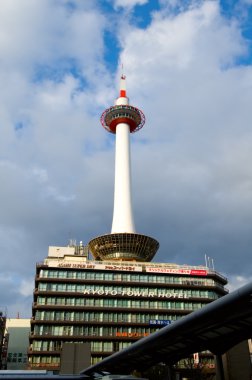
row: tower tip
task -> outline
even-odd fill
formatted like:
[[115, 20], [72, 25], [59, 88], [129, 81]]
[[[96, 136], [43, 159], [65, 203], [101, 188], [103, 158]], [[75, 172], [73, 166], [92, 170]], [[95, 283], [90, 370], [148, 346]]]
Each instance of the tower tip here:
[[122, 97], [127, 98], [126, 91], [126, 77], [123, 73], [123, 72], [122, 70], [120, 85], [120, 92], [119, 97]]
[[121, 79], [125, 80], [126, 78], [125, 74], [124, 76], [124, 71], [123, 62], [121, 65]]

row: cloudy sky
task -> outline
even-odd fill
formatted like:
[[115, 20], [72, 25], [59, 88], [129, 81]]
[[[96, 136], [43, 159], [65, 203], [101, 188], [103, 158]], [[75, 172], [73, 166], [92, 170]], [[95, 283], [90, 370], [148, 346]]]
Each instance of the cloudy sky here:
[[86, 244], [94, 237], [110, 232], [112, 220], [114, 167], [114, 136], [106, 132], [100, 125], [100, 116], [104, 109], [112, 105], [118, 93], [118, 85], [122, 62], [127, 78], [127, 90], [131, 103], [144, 111], [147, 125], [132, 137], [132, 174], [134, 213], [137, 232], [152, 236], [161, 243], [155, 261], [204, 266], [206, 254], [214, 263], [215, 269], [230, 279], [230, 290], [252, 280], [252, 44], [252, 0], [199, 1], [191, 0], [1, 0], [0, 22], [0, 252], [0, 307], [7, 311], [8, 317], [30, 317], [36, 263], [42, 261], [47, 255], [49, 245], [66, 246], [71, 238]]

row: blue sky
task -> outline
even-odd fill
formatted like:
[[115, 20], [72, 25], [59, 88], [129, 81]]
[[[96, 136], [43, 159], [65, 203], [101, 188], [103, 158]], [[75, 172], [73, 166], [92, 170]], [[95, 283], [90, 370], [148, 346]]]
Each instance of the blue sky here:
[[113, 104], [118, 92], [118, 86], [122, 62], [127, 79], [127, 90], [131, 104], [141, 108], [147, 118], [143, 129], [131, 137], [132, 163], [133, 205], [137, 232], [152, 236], [160, 242], [160, 248], [156, 256], [156, 261], [195, 265], [205, 265], [205, 254], [214, 260], [216, 270], [228, 277], [230, 290], [251, 280], [252, 212], [252, 153], [251, 106], [252, 100], [251, 33], [252, 1], [146, 0], [98, 0], [72, 1], [2, 0], [0, 18], [0, 129], [1, 133], [0, 146], [0, 249], [1, 253], [0, 306], [7, 309], [9, 316], [30, 317], [35, 265], [46, 257], [49, 245], [67, 245], [70, 238], [87, 243], [94, 237], [110, 232], [112, 220], [114, 169], [114, 136], [106, 132], [100, 124], [100, 116], [105, 109]]

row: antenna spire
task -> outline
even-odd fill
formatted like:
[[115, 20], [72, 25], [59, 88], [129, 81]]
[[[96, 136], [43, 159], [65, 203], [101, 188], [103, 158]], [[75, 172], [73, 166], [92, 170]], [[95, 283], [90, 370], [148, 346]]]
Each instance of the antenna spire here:
[[121, 78], [124, 78], [125, 80], [126, 76], [124, 74], [124, 67], [122, 62], [121, 67]]
[[119, 97], [127, 98], [126, 91], [126, 77], [123, 72], [123, 64], [122, 62], [121, 69], [121, 75], [120, 88], [120, 92]]

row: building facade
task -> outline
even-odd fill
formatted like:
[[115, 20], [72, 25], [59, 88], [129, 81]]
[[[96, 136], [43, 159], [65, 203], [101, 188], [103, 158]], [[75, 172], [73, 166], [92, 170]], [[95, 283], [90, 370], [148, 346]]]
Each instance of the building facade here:
[[16, 318], [7, 318], [6, 324], [6, 328], [8, 336], [8, 342], [7, 365], [7, 370], [23, 370], [27, 368], [27, 351], [29, 344], [30, 323], [30, 319]]
[[[99, 261], [89, 260], [87, 255], [83, 251], [81, 245], [71, 247], [49, 247], [48, 257], [41, 263], [37, 264], [31, 326], [30, 341], [28, 355], [30, 369], [45, 369], [58, 371], [60, 366], [60, 356], [63, 343], [84, 343], [89, 342], [91, 346], [91, 353], [90, 364], [94, 364], [109, 355], [128, 346], [137, 340], [154, 332], [166, 325], [174, 322], [185, 315], [200, 308], [225, 294], [226, 279], [213, 270], [202, 266], [188, 266], [165, 263], [112, 261]], [[214, 367], [214, 360], [206, 355], [206, 362]]]

